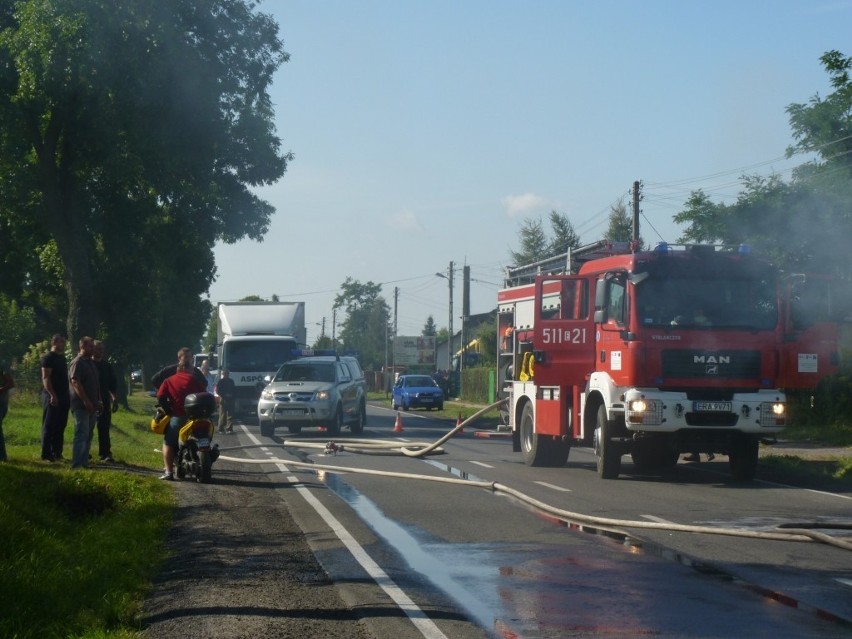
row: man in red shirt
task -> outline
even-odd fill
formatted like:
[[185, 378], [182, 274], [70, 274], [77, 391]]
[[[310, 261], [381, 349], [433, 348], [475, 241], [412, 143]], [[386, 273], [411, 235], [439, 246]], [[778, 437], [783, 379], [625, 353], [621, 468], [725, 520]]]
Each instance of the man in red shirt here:
[[186, 397], [191, 394], [206, 391], [206, 383], [196, 376], [193, 361], [193, 357], [189, 348], [185, 347], [178, 351], [177, 372], [165, 380], [158, 389], [157, 396], [160, 404], [171, 417], [169, 424], [164, 434], [163, 447], [164, 473], [159, 479], [168, 480], [174, 480], [173, 468], [175, 457], [179, 444], [178, 437], [180, 429], [187, 420], [184, 404]]

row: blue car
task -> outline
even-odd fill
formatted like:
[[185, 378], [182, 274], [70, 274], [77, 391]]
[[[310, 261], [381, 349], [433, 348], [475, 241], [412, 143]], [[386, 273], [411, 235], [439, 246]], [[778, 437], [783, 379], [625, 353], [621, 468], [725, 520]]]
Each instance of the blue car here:
[[433, 379], [427, 375], [401, 375], [392, 389], [392, 405], [394, 410], [401, 408], [406, 411], [412, 408], [421, 408], [442, 410], [444, 401], [443, 391]]

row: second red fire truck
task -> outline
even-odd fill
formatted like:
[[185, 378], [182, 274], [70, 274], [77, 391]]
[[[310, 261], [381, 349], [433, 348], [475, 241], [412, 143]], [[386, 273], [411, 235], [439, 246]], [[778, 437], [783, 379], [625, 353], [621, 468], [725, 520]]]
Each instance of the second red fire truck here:
[[748, 247], [693, 246], [660, 244], [652, 251], [635, 251], [631, 245], [602, 241], [550, 260], [508, 270], [505, 288], [498, 292], [498, 384], [508, 398], [508, 415], [515, 450], [522, 452], [527, 465], [564, 465], [574, 441], [593, 447], [600, 478], [616, 478], [621, 472], [623, 455], [629, 454], [637, 471], [655, 471], [674, 466], [682, 452], [726, 453], [734, 479], [751, 480], [755, 474], [760, 440], [774, 438], [782, 429], [788, 416], [784, 388], [812, 388], [820, 378], [835, 371], [838, 363], [836, 326], [825, 313], [799, 303], [806, 299], [823, 308], [827, 303], [823, 297], [806, 292], [820, 289], [821, 280], [801, 275], [783, 277], [774, 265], [751, 254]]

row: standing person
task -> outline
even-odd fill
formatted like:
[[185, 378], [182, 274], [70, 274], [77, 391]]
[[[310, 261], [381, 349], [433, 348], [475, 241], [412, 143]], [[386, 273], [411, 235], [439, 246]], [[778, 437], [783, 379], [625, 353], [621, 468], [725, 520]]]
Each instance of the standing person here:
[[178, 439], [180, 428], [187, 420], [184, 404], [185, 399], [189, 394], [206, 391], [206, 383], [195, 374], [197, 370], [193, 364], [193, 357], [189, 348], [185, 347], [178, 350], [178, 361], [176, 373], [167, 378], [160, 384], [157, 395], [160, 404], [171, 417], [167, 428], [164, 434], [163, 447], [164, 472], [160, 479], [174, 480], [173, 468], [176, 454], [179, 444]]
[[233, 416], [235, 409], [235, 403], [236, 387], [234, 382], [229, 376], [229, 371], [226, 367], [220, 370], [220, 378], [216, 386], [216, 395], [220, 398], [219, 407], [218, 432], [233, 433]]
[[215, 377], [210, 371], [209, 364], [209, 360], [206, 359], [201, 362], [200, 371], [204, 376], [206, 380], [207, 388], [207, 392], [214, 393]]
[[5, 439], [2, 427], [3, 422], [8, 410], [8, 406], [10, 391], [14, 386], [14, 381], [5, 362], [0, 361], [0, 462], [7, 462], [7, 453], [5, 443]]
[[[97, 419], [97, 424], [99, 459], [106, 462], [112, 462], [110, 429], [112, 412], [118, 409], [117, 394], [117, 380], [111, 363], [104, 358], [105, 348], [102, 340], [95, 340], [92, 359], [98, 371], [100, 386], [100, 396], [104, 406]], [[90, 435], [90, 441], [93, 437], [94, 431]]]
[[43, 418], [42, 419], [42, 446], [41, 459], [53, 462], [63, 458], [64, 434], [67, 424], [70, 407], [70, 397], [67, 362], [65, 357], [66, 337], [56, 334], [52, 336], [50, 350], [41, 358], [40, 365], [41, 369]]
[[68, 373], [71, 393], [70, 405], [75, 424], [72, 448], [71, 469], [86, 468], [88, 464], [92, 432], [100, 412], [105, 409], [100, 395], [100, 382], [97, 368], [92, 358], [94, 350], [94, 338], [84, 337], [79, 340], [79, 352], [70, 364]]

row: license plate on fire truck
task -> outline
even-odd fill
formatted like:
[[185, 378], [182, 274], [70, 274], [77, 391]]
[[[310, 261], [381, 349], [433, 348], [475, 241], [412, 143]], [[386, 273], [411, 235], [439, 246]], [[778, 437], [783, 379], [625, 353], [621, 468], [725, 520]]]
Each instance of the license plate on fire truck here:
[[732, 403], [728, 401], [693, 401], [693, 411], [698, 412], [731, 412], [732, 408]]

